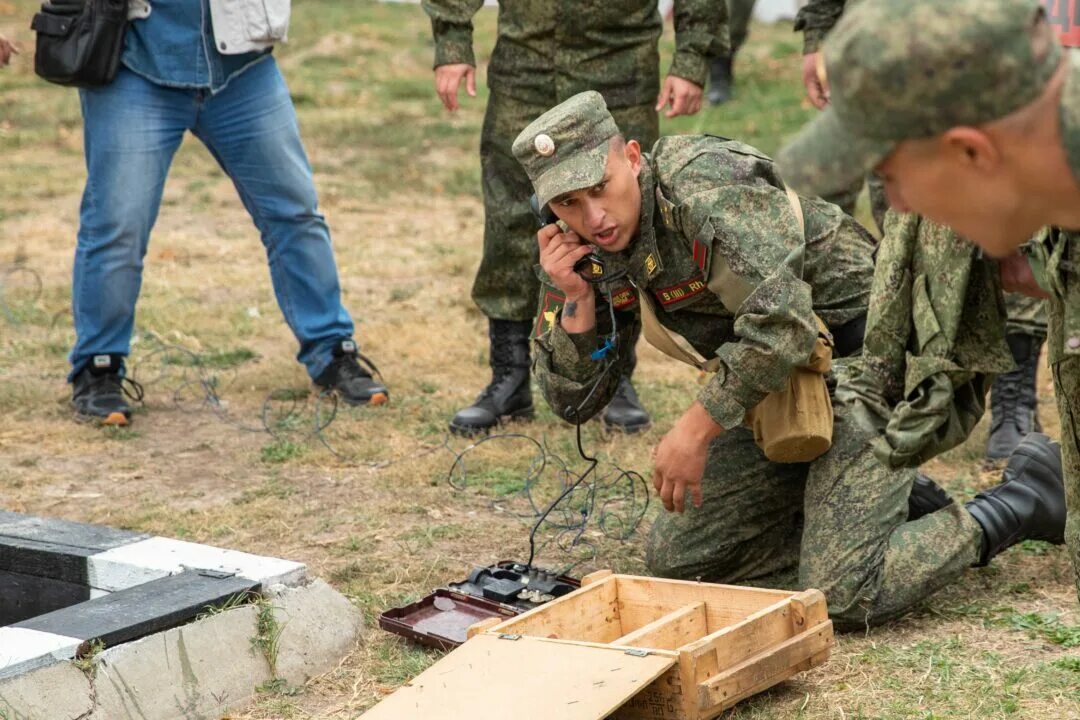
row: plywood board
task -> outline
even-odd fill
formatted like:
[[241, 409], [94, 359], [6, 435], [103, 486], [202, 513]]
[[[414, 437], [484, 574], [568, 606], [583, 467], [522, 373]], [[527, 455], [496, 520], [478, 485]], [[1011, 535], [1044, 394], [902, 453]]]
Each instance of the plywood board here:
[[404, 720], [418, 718], [426, 720], [504, 720], [509, 716], [517, 720], [602, 720], [675, 664], [674, 658], [664, 655], [633, 656], [621, 648], [587, 647], [528, 637], [513, 640], [485, 634], [473, 638], [363, 715], [364, 720]]

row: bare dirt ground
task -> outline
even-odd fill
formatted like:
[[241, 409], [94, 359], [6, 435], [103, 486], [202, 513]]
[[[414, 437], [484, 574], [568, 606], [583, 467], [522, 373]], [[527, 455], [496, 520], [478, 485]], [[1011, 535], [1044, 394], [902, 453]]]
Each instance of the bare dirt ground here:
[[[227, 179], [190, 137], [177, 156], [147, 259], [132, 362], [136, 377], [152, 381], [132, 429], [110, 432], [73, 422], [64, 377], [72, 335], [69, 310], [70, 276], [82, 181], [81, 128], [76, 93], [45, 85], [33, 76], [28, 20], [35, 2], [0, 0], [0, 31], [23, 43], [24, 52], [0, 77], [0, 276], [5, 284], [0, 315], [0, 508], [140, 530], [303, 561], [358, 605], [370, 621], [361, 643], [335, 670], [304, 687], [268, 690], [234, 719], [353, 719], [437, 658], [377, 629], [377, 613], [466, 574], [471, 566], [527, 555], [527, 526], [509, 511], [530, 457], [520, 442], [491, 443], [469, 456], [469, 486], [455, 491], [446, 480], [454, 455], [468, 444], [445, 436], [446, 421], [487, 382], [485, 323], [467, 296], [482, 238], [477, 149], [483, 99], [470, 100], [455, 118], [442, 113], [431, 89], [429, 26], [419, 7], [327, 0], [297, 0], [291, 42], [277, 54], [291, 87], [335, 244], [346, 304], [359, 321], [358, 340], [383, 371], [393, 396], [389, 408], [342, 411], [322, 435], [333, 451], [304, 431], [315, 412], [310, 404], [276, 437], [260, 431], [263, 401], [287, 388], [301, 395], [310, 387], [275, 304], [259, 239]], [[725, 718], [1080, 718], [1080, 619], [1067, 560], [1058, 549], [1032, 542], [1010, 552], [985, 569], [972, 571], [907, 618], [863, 634], [844, 634], [830, 663], [730, 711]], [[667, 132], [707, 131], [745, 139], [769, 152], [811, 112], [801, 104], [797, 80], [798, 40], [787, 27], [757, 28], [739, 63], [739, 97], [729, 106], [666, 125]], [[604, 436], [594, 423], [585, 427], [586, 446], [601, 457], [647, 474], [649, 450], [693, 396], [698, 377], [643, 346], [637, 384], [657, 423], [641, 437]], [[981, 463], [982, 426], [972, 441], [926, 468], [961, 500], [993, 482], [1001, 470]], [[625, 544], [595, 536], [597, 557], [576, 567], [641, 571], [643, 529]], [[572, 430], [545, 410], [525, 430], [573, 463]], [[161, 354], [162, 342], [199, 354], [223, 404], [217, 412], [206, 406], [181, 353]], [[486, 59], [493, 40], [494, 12], [478, 16], [477, 47]], [[1040, 377], [1043, 422], [1052, 434], [1057, 428], [1048, 374]], [[552, 565], [567, 560], [549, 548]]]

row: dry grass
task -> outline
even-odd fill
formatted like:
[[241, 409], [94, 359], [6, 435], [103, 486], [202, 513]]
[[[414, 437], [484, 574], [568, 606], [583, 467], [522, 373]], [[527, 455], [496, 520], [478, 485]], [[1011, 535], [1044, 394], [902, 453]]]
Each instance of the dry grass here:
[[[441, 447], [446, 421], [487, 379], [483, 320], [467, 297], [483, 234], [476, 151], [484, 98], [472, 101], [453, 119], [442, 114], [430, 89], [430, 31], [419, 7], [325, 0], [297, 0], [292, 44], [278, 53], [294, 94], [325, 210], [333, 230], [346, 301], [360, 322], [359, 340], [384, 371], [394, 397], [390, 408], [344, 412], [328, 433], [344, 460], [302, 437], [283, 442], [224, 424], [208, 411], [174, 403], [165, 382], [152, 387], [132, 430], [109, 434], [72, 422], [63, 378], [71, 334], [66, 307], [82, 177], [80, 121], [75, 93], [47, 86], [33, 78], [29, 48], [0, 78], [0, 267], [21, 263], [41, 276], [44, 291], [37, 297], [30, 275], [10, 276], [6, 302], [18, 323], [0, 318], [0, 507], [119, 526], [301, 560], [353, 600], [370, 620], [362, 644], [336, 669], [299, 690], [266, 692], [238, 718], [352, 719], [436, 658], [376, 629], [374, 619], [381, 610], [466, 574], [470, 567], [526, 553], [526, 528], [491, 504], [522, 455], [511, 446], [486, 448], [473, 459], [474, 486], [458, 493], [445, 482], [452, 455]], [[973, 572], [907, 619], [864, 635], [844, 635], [831, 663], [729, 712], [736, 718], [1080, 718], [1080, 650], [1064, 648], [1080, 623], [1066, 560], [1058, 550], [1037, 545], [1014, 550], [987, 569]], [[138, 317], [136, 360], [152, 351], [151, 335], [215, 357], [219, 366], [254, 355], [220, 374], [231, 418], [256, 425], [262, 400], [271, 389], [309, 387], [273, 300], [259, 240], [228, 182], [197, 143], [188, 141], [177, 157], [150, 251]], [[740, 61], [740, 95], [733, 105], [667, 125], [670, 132], [707, 131], [741, 138], [770, 151], [811, 111], [800, 103], [796, 77], [797, 39], [784, 28], [759, 28]], [[595, 426], [586, 427], [587, 446], [629, 468], [648, 470], [648, 450], [693, 394], [695, 377], [643, 347], [639, 375], [641, 395], [657, 417], [656, 428], [642, 438], [604, 437]], [[982, 434], [929, 469], [954, 492], [965, 497], [994, 479], [979, 463]], [[28, 45], [33, 0], [0, 0], [0, 31]], [[640, 571], [640, 538], [626, 545], [604, 544], [597, 565]], [[545, 410], [529, 429], [572, 458], [571, 432]], [[483, 12], [476, 40], [483, 58], [490, 53], [495, 14]], [[1043, 378], [1043, 419], [1055, 430], [1048, 378]]]

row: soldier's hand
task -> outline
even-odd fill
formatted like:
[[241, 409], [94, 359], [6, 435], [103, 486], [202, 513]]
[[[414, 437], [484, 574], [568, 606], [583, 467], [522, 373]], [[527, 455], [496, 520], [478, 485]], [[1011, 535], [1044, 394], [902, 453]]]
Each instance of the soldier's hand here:
[[577, 234], [571, 231], [564, 233], [558, 225], [550, 224], [540, 229], [537, 234], [540, 251], [539, 256], [541, 266], [550, 278], [553, 284], [571, 301], [591, 296], [592, 291], [588, 284], [573, 268], [579, 260], [589, 254], [591, 247], [583, 242]]
[[685, 510], [686, 495], [691, 497], [695, 507], [702, 507], [702, 492], [701, 488], [710, 442], [724, 430], [713, 421], [699, 402], [695, 402], [653, 450], [654, 468], [653, 483], [665, 508], [669, 511], [681, 513]]
[[820, 52], [815, 52], [803, 56], [802, 65], [802, 77], [807, 96], [811, 103], [819, 110], [823, 109], [829, 103], [829, 92], [827, 80], [824, 75]]
[[19, 52], [16, 46], [11, 41], [7, 40], [4, 36], [0, 35], [0, 67], [5, 67], [9, 62], [11, 57]]
[[671, 108], [664, 114], [668, 119], [681, 115], [694, 115], [702, 108], [703, 88], [695, 83], [680, 77], [669, 75], [665, 80], [657, 100], [656, 109], [657, 113], [669, 104]]
[[1009, 292], [1015, 292], [1032, 297], [1045, 299], [1051, 297], [1038, 283], [1027, 257], [1020, 254], [1015, 255], [999, 260], [999, 268], [1003, 290]]
[[476, 96], [476, 83], [475, 66], [464, 63], [437, 66], [435, 70], [435, 87], [438, 95], [446, 109], [451, 112], [457, 110], [459, 106], [458, 99], [458, 94], [462, 80], [466, 81], [466, 91], [471, 98]]

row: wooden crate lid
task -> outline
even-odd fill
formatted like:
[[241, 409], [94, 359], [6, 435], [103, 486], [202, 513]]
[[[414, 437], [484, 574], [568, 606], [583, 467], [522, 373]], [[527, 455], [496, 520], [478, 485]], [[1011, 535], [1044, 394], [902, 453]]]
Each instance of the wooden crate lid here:
[[562, 643], [524, 636], [515, 640], [493, 635], [481, 634], [473, 638], [366, 713], [363, 720], [402, 720], [414, 718], [429, 720], [505, 720], [508, 716], [518, 720], [602, 720], [676, 663], [674, 657], [652, 653], [643, 657], [628, 653], [627, 649]]

